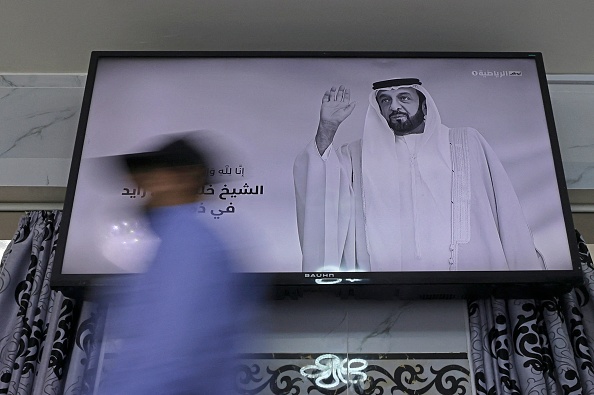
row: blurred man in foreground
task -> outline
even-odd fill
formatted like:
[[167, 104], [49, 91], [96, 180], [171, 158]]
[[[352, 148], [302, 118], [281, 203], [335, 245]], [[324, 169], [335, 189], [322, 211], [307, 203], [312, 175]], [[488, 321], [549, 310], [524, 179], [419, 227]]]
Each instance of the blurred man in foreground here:
[[122, 347], [113, 366], [100, 387], [100, 393], [112, 395], [155, 394], [216, 394], [225, 395], [234, 393], [235, 346], [241, 323], [239, 308], [243, 297], [232, 273], [232, 261], [223, 243], [198, 219], [197, 211], [198, 191], [205, 185], [208, 165], [204, 154], [199, 152], [194, 145], [184, 138], [171, 140], [154, 151], [127, 155], [122, 158], [138, 187], [150, 191], [151, 195], [146, 205], [147, 217], [153, 230], [160, 240], [159, 248], [147, 272], [136, 276], [128, 287], [122, 289], [109, 314], [114, 336], [122, 340]]

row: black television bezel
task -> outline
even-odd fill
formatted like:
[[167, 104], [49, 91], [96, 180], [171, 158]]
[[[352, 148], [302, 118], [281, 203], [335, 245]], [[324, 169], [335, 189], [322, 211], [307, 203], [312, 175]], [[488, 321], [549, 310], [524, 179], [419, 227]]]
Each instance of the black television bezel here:
[[62, 274], [62, 266], [71, 218], [91, 101], [99, 59], [112, 58], [339, 58], [495, 58], [533, 59], [537, 69], [553, 159], [572, 263], [572, 270], [490, 272], [480, 271], [436, 272], [356, 272], [311, 273], [297, 272], [265, 273], [242, 273], [252, 284], [272, 287], [279, 297], [294, 297], [308, 291], [331, 292], [346, 297], [377, 298], [449, 299], [493, 296], [498, 297], [544, 297], [565, 293], [582, 282], [582, 271], [567, 191], [542, 54], [538, 52], [417, 52], [337, 51], [93, 51], [91, 55], [67, 186], [58, 242], [56, 249], [51, 281], [52, 287], [95, 287], [115, 286], [125, 283], [125, 279], [135, 274]]

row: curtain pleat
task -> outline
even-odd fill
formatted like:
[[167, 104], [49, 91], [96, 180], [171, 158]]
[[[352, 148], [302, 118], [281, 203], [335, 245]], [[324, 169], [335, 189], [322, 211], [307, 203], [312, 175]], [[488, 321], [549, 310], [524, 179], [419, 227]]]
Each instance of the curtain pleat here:
[[[50, 280], [61, 218], [61, 211], [34, 211], [23, 216], [20, 221], [16, 232], [3, 257], [0, 271], [0, 394], [18, 395], [39, 394], [62, 394], [69, 360], [74, 365], [70, 357], [74, 339], [81, 325], [75, 325], [77, 304], [82, 302], [66, 296], [61, 292], [50, 289]], [[77, 395], [82, 392], [70, 392]]]
[[594, 394], [594, 367], [593, 362], [594, 330], [594, 265], [583, 239], [578, 232], [579, 252], [584, 275], [584, 285], [577, 288], [559, 297], [547, 299], [498, 299], [492, 298], [469, 301], [470, 342], [471, 346], [470, 355], [474, 373], [477, 394]]
[[78, 326], [74, 339], [74, 343], [63, 393], [65, 395], [82, 395], [93, 394], [101, 365], [101, 347], [107, 310], [105, 305], [99, 303], [89, 302], [85, 302], [82, 307]]
[[[48, 317], [55, 313], [55, 309], [48, 309], [52, 299], [49, 287], [49, 278], [52, 270], [47, 268], [53, 256], [61, 214], [57, 212], [33, 212], [21, 218], [18, 229], [6, 252], [8, 254], [1, 275], [3, 280], [0, 292], [0, 309], [3, 313], [3, 318], [0, 324], [0, 393], [11, 394], [19, 394], [40, 393], [57, 380], [50, 378], [46, 380], [37, 378], [39, 362], [47, 359], [52, 347], [47, 345]], [[41, 375], [46, 376], [44, 368], [40, 370]]]

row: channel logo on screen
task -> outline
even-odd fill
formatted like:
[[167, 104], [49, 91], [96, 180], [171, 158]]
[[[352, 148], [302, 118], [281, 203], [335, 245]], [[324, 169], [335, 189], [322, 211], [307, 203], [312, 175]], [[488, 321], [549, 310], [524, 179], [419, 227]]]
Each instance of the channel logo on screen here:
[[475, 70], [470, 73], [474, 76], [483, 77], [483, 78], [492, 77], [496, 78], [509, 77], [513, 77], [522, 76], [522, 71], [511, 70], [505, 71], [482, 71], [484, 70], [477, 71]]

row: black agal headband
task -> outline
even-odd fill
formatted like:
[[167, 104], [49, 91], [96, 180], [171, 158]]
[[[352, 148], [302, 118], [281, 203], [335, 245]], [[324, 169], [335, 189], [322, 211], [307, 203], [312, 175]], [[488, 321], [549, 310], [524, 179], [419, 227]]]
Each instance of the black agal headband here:
[[419, 79], [413, 78], [405, 78], [403, 79], [393, 79], [381, 81], [373, 83], [372, 88], [374, 90], [393, 87], [399, 86], [410, 85], [420, 85], [422, 84]]

